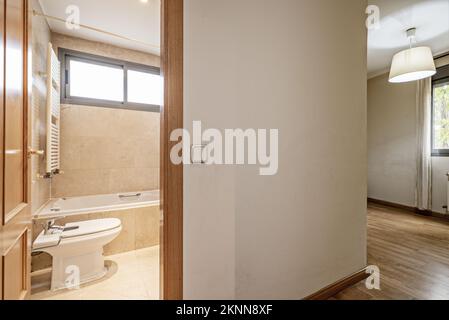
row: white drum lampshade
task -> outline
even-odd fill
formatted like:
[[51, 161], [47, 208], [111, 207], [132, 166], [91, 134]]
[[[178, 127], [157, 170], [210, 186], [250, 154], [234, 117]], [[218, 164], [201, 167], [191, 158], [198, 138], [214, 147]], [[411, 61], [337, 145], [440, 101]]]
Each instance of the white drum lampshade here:
[[417, 47], [399, 52], [394, 56], [391, 68], [389, 81], [392, 83], [399, 83], [415, 81], [430, 77], [436, 74], [436, 69], [431, 49], [428, 47]]

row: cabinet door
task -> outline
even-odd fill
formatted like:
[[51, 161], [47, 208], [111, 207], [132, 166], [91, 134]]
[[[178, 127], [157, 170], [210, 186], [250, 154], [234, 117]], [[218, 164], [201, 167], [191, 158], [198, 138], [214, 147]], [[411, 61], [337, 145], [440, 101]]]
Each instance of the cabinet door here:
[[29, 74], [28, 61], [30, 57], [27, 52], [31, 49], [28, 42], [28, 0], [0, 0], [0, 14], [4, 23], [0, 28], [1, 44], [1, 58], [0, 67], [1, 75], [0, 86], [1, 90], [0, 111], [0, 195], [1, 213], [0, 236], [0, 250], [2, 262], [1, 278], [2, 294], [2, 299], [13, 300], [24, 299], [28, 297], [30, 292], [30, 271], [31, 249], [30, 238], [31, 222], [29, 182], [30, 176], [28, 150], [28, 123], [29, 89], [28, 84]]

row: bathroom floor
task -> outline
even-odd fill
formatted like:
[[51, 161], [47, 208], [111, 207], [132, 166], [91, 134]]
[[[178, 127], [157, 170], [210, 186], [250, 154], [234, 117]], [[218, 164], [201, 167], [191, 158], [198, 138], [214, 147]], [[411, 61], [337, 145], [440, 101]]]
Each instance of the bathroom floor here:
[[31, 298], [34, 300], [159, 300], [159, 246], [147, 248], [106, 257], [106, 263], [109, 267], [109, 271], [106, 277], [98, 281], [83, 286], [78, 290], [64, 290], [56, 292], [52, 292], [48, 290], [50, 274], [41, 276], [33, 282], [33, 286], [41, 287], [37, 281], [45, 283], [42, 289], [36, 289]]

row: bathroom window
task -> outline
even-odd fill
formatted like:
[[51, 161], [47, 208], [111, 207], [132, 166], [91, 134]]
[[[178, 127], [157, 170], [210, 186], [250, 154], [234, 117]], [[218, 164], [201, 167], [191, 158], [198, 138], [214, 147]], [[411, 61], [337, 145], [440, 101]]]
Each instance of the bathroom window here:
[[70, 97], [104, 100], [118, 102], [124, 102], [124, 73], [122, 68], [113, 66], [96, 64], [91, 62], [79, 61], [74, 59], [70, 59], [70, 71], [68, 81], [67, 81], [70, 88]]
[[159, 112], [162, 101], [163, 86], [159, 68], [135, 64], [123, 61], [106, 58], [64, 49], [60, 49], [60, 58], [63, 68], [61, 81], [62, 85], [61, 97], [62, 103], [71, 104], [128, 109]]
[[127, 91], [128, 101], [132, 103], [139, 103], [155, 105], [160, 105], [162, 100], [162, 93], [163, 91], [161, 77], [158, 75], [142, 71], [134, 70], [129, 69], [127, 77], [128, 81]]
[[433, 77], [432, 86], [432, 102], [433, 104], [432, 109], [432, 156], [449, 156], [449, 66], [438, 69], [437, 74]]

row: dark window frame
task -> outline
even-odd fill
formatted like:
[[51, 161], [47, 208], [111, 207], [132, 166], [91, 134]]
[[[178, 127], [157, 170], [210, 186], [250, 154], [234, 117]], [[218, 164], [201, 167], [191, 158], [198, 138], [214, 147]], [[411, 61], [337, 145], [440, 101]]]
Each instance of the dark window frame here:
[[432, 93], [431, 124], [431, 139], [432, 157], [449, 157], [449, 149], [436, 149], [434, 145], [434, 92], [435, 86], [444, 83], [449, 83], [449, 65], [447, 65], [437, 69], [437, 74], [432, 77], [432, 90], [431, 95]]
[[[59, 57], [61, 64], [61, 103], [65, 104], [80, 105], [94, 107], [99, 107], [134, 110], [161, 113], [161, 106], [157, 105], [145, 104], [129, 102], [127, 97], [128, 89], [128, 70], [148, 73], [156, 75], [161, 75], [160, 68], [106, 57], [91, 54], [62, 48], [59, 48]], [[115, 68], [123, 69], [124, 75], [124, 101], [120, 102], [101, 99], [97, 99], [78, 97], [70, 95], [70, 85], [69, 81], [70, 77], [70, 62], [71, 60]]]

